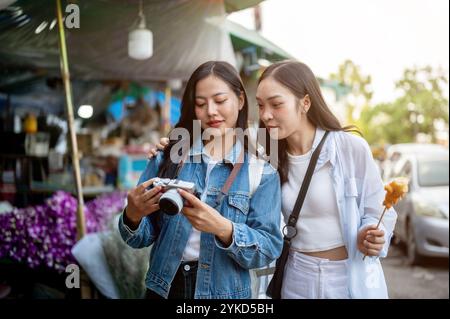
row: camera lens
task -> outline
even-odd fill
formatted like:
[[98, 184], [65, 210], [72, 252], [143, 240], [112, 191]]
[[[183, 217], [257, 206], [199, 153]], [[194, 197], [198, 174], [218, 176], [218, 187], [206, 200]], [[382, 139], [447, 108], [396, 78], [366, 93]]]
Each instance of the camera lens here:
[[159, 202], [160, 209], [165, 213], [169, 215], [175, 215], [179, 213], [183, 207], [183, 200], [181, 196], [177, 191], [176, 189], [170, 189], [167, 191], [160, 197]]

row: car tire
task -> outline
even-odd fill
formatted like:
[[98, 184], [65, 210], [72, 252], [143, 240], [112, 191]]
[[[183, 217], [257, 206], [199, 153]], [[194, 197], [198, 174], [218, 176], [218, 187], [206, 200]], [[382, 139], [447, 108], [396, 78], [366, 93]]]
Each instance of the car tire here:
[[409, 265], [419, 265], [422, 261], [422, 256], [418, 253], [417, 248], [415, 237], [415, 232], [413, 224], [410, 219], [408, 222], [408, 231], [407, 236], [406, 251], [407, 261]]

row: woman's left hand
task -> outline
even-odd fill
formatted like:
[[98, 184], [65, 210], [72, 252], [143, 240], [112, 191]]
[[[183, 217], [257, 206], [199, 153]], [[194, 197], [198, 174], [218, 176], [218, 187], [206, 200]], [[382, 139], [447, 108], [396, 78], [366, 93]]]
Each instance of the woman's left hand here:
[[361, 230], [358, 234], [357, 239], [357, 246], [361, 253], [370, 256], [379, 256], [385, 242], [384, 235], [384, 231], [376, 228], [376, 225], [369, 225]]
[[178, 191], [182, 197], [186, 200], [188, 205], [184, 205], [182, 212], [190, 222], [195, 229], [204, 232], [211, 233], [218, 237], [222, 243], [227, 246], [231, 245], [233, 228], [231, 221], [222, 216], [218, 211], [203, 202], [194, 195], [178, 188]]

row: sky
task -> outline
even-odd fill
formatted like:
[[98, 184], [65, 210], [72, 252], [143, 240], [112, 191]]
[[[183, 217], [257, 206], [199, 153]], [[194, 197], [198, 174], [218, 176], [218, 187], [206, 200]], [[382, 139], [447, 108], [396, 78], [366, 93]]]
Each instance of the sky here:
[[[261, 3], [262, 17], [262, 35], [282, 48], [299, 60], [309, 65], [317, 76], [327, 78], [329, 74], [337, 71], [339, 66], [344, 60], [349, 59], [359, 66], [363, 74], [372, 76], [372, 86], [374, 91], [373, 102], [376, 103], [393, 101], [398, 94], [395, 90], [395, 81], [401, 78], [404, 69], [416, 66], [421, 67], [427, 65], [443, 68], [448, 78], [449, 70], [449, 0], [316, 0], [312, 1], [302, 0], [267, 0]], [[253, 28], [253, 10], [244, 10], [230, 15], [230, 19], [249, 28]], [[448, 85], [445, 93], [448, 97]]]

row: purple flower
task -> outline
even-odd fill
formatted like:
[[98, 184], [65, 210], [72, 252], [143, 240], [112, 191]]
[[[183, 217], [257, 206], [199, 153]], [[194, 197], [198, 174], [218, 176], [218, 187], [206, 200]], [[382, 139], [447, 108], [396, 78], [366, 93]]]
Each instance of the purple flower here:
[[[53, 269], [59, 272], [63, 272], [68, 264], [76, 262], [71, 253], [71, 249], [76, 242], [76, 218], [77, 202], [75, 198], [66, 192], [58, 191], [53, 196], [46, 200], [44, 204], [20, 209], [15, 208], [12, 212], [0, 214], [0, 258], [9, 258], [16, 261], [26, 263], [30, 268], [43, 267]], [[106, 230], [108, 222], [124, 208], [126, 192], [115, 192], [102, 195], [87, 203], [84, 209], [87, 233]]]

